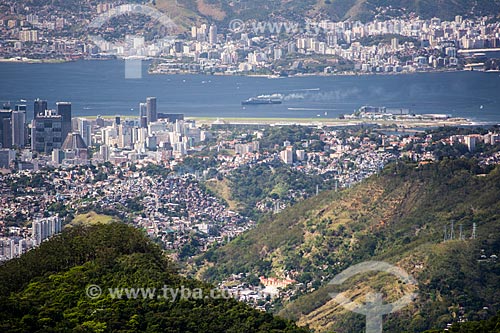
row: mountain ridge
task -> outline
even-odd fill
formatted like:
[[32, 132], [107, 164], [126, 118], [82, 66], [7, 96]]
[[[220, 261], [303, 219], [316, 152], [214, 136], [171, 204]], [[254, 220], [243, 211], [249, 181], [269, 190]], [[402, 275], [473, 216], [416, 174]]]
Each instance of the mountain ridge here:
[[181, 5], [193, 11], [210, 20], [222, 22], [228, 22], [232, 19], [270, 19], [282, 17], [289, 19], [301, 21], [305, 17], [318, 17], [326, 18], [336, 21], [340, 21], [349, 19], [366, 21], [376, 18], [395, 17], [412, 13], [425, 19], [436, 17], [449, 20], [453, 20], [457, 14], [467, 17], [474, 17], [486, 15], [498, 16], [500, 9], [500, 0], [482, 0], [472, 2], [465, 0], [440, 0], [436, 1], [424, 0], [320, 0], [294, 1], [250, 1], [242, 0], [238, 1], [228, 0], [178, 0]]
[[[177, 25], [187, 31], [191, 25], [206, 22], [218, 24], [221, 29], [228, 27], [231, 20], [287, 20], [303, 22], [306, 17], [317, 20], [328, 19], [333, 21], [356, 20], [367, 21], [375, 19], [381, 20], [412, 15], [427, 19], [435, 17], [448, 20], [454, 20], [457, 15], [472, 18], [483, 16], [493, 16], [498, 18], [500, 14], [500, 0], [477, 0], [473, 2], [466, 0], [335, 0], [276, 1], [256, 0], [143, 0], [131, 0], [130, 3], [140, 3], [152, 5], [169, 15]], [[23, 0], [26, 6], [34, 9], [56, 4], [58, 9], [69, 12], [86, 11], [92, 11], [93, 2], [80, 0], [70, 0], [66, 1], [56, 0], [51, 2], [44, 0]]]
[[[461, 317], [470, 320], [485, 319], [486, 314], [493, 315], [500, 306], [500, 294], [491, 288], [498, 276], [499, 264], [494, 260], [479, 261], [482, 254], [488, 257], [500, 251], [500, 239], [494, 231], [500, 218], [500, 169], [483, 169], [474, 160], [445, 160], [433, 164], [421, 165], [400, 162], [387, 167], [380, 175], [372, 177], [351, 189], [337, 193], [327, 192], [297, 204], [276, 216], [264, 220], [253, 230], [221, 248], [210, 251], [197, 262], [217, 263], [216, 266], [205, 265], [202, 276], [214, 280], [222, 280], [226, 274], [245, 272], [250, 274], [283, 277], [289, 275], [299, 282], [309, 285], [306, 292], [297, 292], [285, 305], [279, 314], [320, 331], [350, 332], [344, 328], [362, 328], [363, 319], [341, 310], [329, 297], [326, 282], [351, 265], [369, 260], [381, 260], [401, 267], [419, 281], [419, 300], [400, 313], [388, 316], [387, 332], [421, 332], [427, 329], [443, 327]], [[405, 290], [394, 281], [381, 277], [394, 291], [387, 290], [387, 297], [396, 298]], [[450, 234], [452, 220], [454, 224], [455, 239], [443, 242], [444, 226]], [[474, 222], [477, 226], [478, 239], [470, 239]], [[369, 290], [369, 285], [365, 283], [358, 286], [363, 291]], [[464, 239], [458, 241], [460, 224]]]

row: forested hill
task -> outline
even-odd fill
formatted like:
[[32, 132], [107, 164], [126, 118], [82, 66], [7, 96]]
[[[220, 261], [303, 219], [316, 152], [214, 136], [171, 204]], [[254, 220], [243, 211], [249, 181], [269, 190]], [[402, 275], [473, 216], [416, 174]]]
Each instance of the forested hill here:
[[[123, 224], [113, 223], [86, 227], [73, 227], [57, 237], [44, 243], [40, 247], [4, 264], [0, 269], [0, 332], [193, 332], [308, 332], [298, 328], [291, 322], [280, 319], [253, 309], [232, 299], [209, 297], [172, 300], [160, 297], [129, 299], [114, 299], [106, 292], [107, 288], [154, 287], [158, 290], [165, 286], [172, 289], [181, 288], [192, 290], [200, 288], [207, 297], [212, 286], [190, 279], [184, 278], [177, 274], [171, 262], [164, 257], [161, 250], [140, 231]], [[92, 298], [87, 295], [88, 285], [99, 285], [103, 291], [100, 297]]]
[[[334, 276], [354, 264], [370, 260], [379, 260], [397, 265], [413, 275], [419, 283], [417, 301], [399, 313], [387, 316], [384, 332], [420, 332], [434, 328], [445, 328], [448, 323], [486, 319], [500, 309], [500, 292], [497, 287], [500, 279], [500, 264], [496, 259], [500, 252], [500, 168], [483, 168], [473, 160], [458, 159], [445, 161], [427, 164], [401, 163], [390, 165], [379, 176], [373, 176], [351, 189], [338, 192], [323, 192], [263, 221], [253, 230], [221, 248], [209, 251], [198, 263], [207, 262], [199, 273], [212, 280], [223, 280], [228, 274], [245, 272], [259, 276], [291, 277], [303, 284], [284, 305], [281, 314], [323, 332], [331, 330], [341, 333], [360, 331], [364, 326], [364, 317], [347, 312], [330, 299], [326, 285]], [[396, 281], [382, 279], [377, 285], [382, 286], [388, 298], [398, 298], [405, 289]], [[363, 282], [354, 289], [361, 295], [369, 290], [370, 286]], [[474, 223], [476, 227], [476, 239], [471, 239]]]

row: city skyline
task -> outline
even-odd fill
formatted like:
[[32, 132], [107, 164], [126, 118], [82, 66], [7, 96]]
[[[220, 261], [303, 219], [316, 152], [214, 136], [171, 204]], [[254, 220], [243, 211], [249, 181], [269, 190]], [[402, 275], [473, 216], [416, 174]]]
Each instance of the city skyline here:
[[492, 332], [500, 326], [500, 260], [500, 50], [500, 1], [416, 0], [250, 0], [44, 1], [5, 0], [0, 5], [0, 270], [0, 326], [4, 332], [91, 331], [96, 332], [152, 332], [401, 333]]

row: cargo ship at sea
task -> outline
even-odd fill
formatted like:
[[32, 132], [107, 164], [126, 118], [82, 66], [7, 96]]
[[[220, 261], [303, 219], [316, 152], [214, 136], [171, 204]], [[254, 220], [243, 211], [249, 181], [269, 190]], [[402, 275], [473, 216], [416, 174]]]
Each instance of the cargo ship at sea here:
[[262, 95], [255, 97], [253, 97], [241, 102], [242, 105], [252, 105], [273, 104], [282, 104], [282, 95], [278, 94], [274, 94], [272, 95]]

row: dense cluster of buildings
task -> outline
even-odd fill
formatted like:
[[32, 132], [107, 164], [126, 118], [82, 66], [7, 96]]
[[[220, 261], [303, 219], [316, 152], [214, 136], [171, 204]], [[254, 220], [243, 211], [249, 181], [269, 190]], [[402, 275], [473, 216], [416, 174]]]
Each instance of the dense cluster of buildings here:
[[78, 34], [71, 30], [72, 25], [87, 24], [92, 16], [90, 10], [90, 1], [80, 1], [81, 12], [71, 12], [53, 4], [26, 6], [22, 3], [12, 0], [2, 1], [2, 9], [0, 16], [0, 54], [2, 58], [21, 60], [25, 58], [34, 59], [68, 59], [77, 58], [79, 53], [91, 51], [90, 49]]
[[56, 216], [45, 218], [38, 218], [32, 222], [32, 228], [10, 227], [9, 230], [9, 234], [2, 237], [0, 237], [0, 262], [18, 257], [29, 250], [39, 245], [46, 240], [62, 231], [62, 219]]
[[[479, 146], [500, 144], [500, 135], [496, 133], [453, 135], [437, 141], [432, 136], [388, 134], [378, 131], [354, 131], [310, 125], [312, 130], [295, 142], [285, 141], [265, 150], [260, 145], [271, 125], [242, 126], [215, 123], [210, 127], [199, 127], [192, 121], [185, 121], [182, 115], [158, 113], [156, 97], [150, 97], [140, 103], [137, 118], [72, 118], [71, 102], [56, 102], [54, 110], [49, 109], [47, 101], [36, 99], [33, 104], [33, 118], [28, 126], [26, 121], [28, 109], [24, 103], [1, 110], [0, 164], [5, 174], [1, 176], [0, 220], [3, 236], [14, 237], [14, 242], [3, 239], [3, 254], [7, 257], [15, 256], [61, 230], [60, 219], [47, 218], [46, 212], [57, 213], [70, 210], [76, 213], [90, 209], [122, 213], [121, 217], [146, 231], [176, 255], [189, 256], [205, 250], [212, 244], [222, 243], [253, 227], [254, 222], [231, 210], [217, 198], [199, 186], [199, 179], [227, 176], [242, 166], [251, 167], [258, 165], [273, 166], [279, 161], [296, 172], [312, 175], [319, 175], [330, 182], [331, 189], [347, 187], [379, 171], [390, 161], [403, 156], [419, 161], [437, 159], [440, 154], [431, 148], [439, 144], [452, 146], [461, 143], [460, 149], [474, 153]], [[290, 184], [289, 189], [277, 198], [270, 195], [256, 203], [256, 209], [265, 212], [278, 212], [287, 206], [312, 194]], [[195, 153], [200, 162], [196, 168], [182, 168], [186, 156]], [[169, 176], [156, 177], [148, 167], [152, 164], [159, 165]], [[486, 164], [496, 163], [498, 156], [483, 156]], [[21, 227], [26, 221], [33, 221], [32, 231]], [[206, 159], [213, 159], [209, 166], [203, 164]], [[50, 167], [55, 172], [47, 173], [45, 167]]]
[[[181, 38], [169, 28], [165, 36], [157, 35], [154, 41], [149, 41], [130, 26], [121, 27], [125, 35], [124, 40], [107, 40], [100, 37], [98, 43], [84, 31], [71, 29], [75, 26], [89, 26], [99, 15], [121, 8], [117, 13], [134, 13], [134, 7], [121, 1], [95, 4], [89, 1], [82, 1], [80, 13], [71, 13], [64, 9], [55, 10], [49, 5], [45, 6], [36, 13], [18, 5], [13, 1], [7, 1], [9, 11], [0, 16], [0, 57], [17, 60], [57, 58], [61, 59], [98, 58], [113, 56], [124, 57], [148, 57], [161, 58], [165, 60], [151, 70], [158, 73], [196, 72], [209, 73], [254, 73], [265, 74], [328, 73], [350, 71], [371, 73], [384, 72], [409, 72], [461, 67], [481, 63], [488, 57], [488, 50], [498, 50], [500, 43], [500, 25], [487, 17], [465, 18], [458, 16], [452, 21], [443, 21], [439, 19], [400, 18], [365, 22], [349, 20], [343, 22], [317, 21], [307, 18], [300, 22], [279, 20], [264, 22], [235, 20], [239, 25], [219, 26], [212, 23], [194, 26]], [[472, 53], [467, 50], [481, 50]], [[464, 63], [461, 59], [470, 59]]]
[[500, 134], [498, 133], [489, 132], [483, 135], [479, 134], [461, 135], [454, 135], [450, 136], [447, 140], [443, 140], [444, 143], [452, 145], [458, 143], [466, 145], [470, 152], [475, 152], [477, 143], [482, 143], [488, 145], [495, 145], [500, 143]]
[[[105, 119], [99, 116], [91, 119], [72, 117], [72, 106], [70, 102], [56, 102], [56, 109], [49, 109], [47, 101], [38, 99], [34, 101], [32, 120], [27, 122], [27, 104], [15, 105], [14, 110], [7, 104], [0, 112], [0, 169], [13, 166], [20, 170], [30, 169], [35, 170], [44, 165], [87, 165], [93, 159], [99, 162], [121, 163], [132, 160], [150, 159], [156, 161], [167, 160], [173, 157], [180, 157], [186, 154], [188, 150], [210, 137], [210, 133], [197, 127], [194, 121], [184, 121], [183, 114], [171, 114], [159, 113], [157, 109], [157, 101], [155, 97], [148, 97], [144, 103], [139, 103], [139, 116], [123, 119], [118, 116], [113, 119]], [[32, 148], [18, 156], [15, 149]], [[92, 148], [96, 152], [91, 156]], [[40, 158], [33, 158], [37, 153]]]
[[120, 162], [121, 161], [142, 159], [146, 156], [156, 160], [162, 160], [185, 155], [190, 148], [205, 140], [210, 134], [196, 126], [195, 121], [184, 121], [183, 114], [170, 114], [158, 113], [156, 109], [156, 98], [150, 96], [146, 102], [139, 105], [139, 117], [124, 119], [117, 117], [111, 122], [98, 118], [94, 121], [86, 120], [89, 124], [96, 144], [100, 146], [100, 150], [96, 157], [104, 161]]
[[[45, 214], [53, 213], [62, 206], [76, 214], [91, 210], [103, 212], [114, 212], [133, 225], [143, 229], [154, 239], [175, 256], [183, 254], [183, 248], [195, 240], [190, 252], [183, 256], [189, 256], [206, 250], [210, 245], [227, 241], [248, 230], [254, 226], [254, 222], [227, 208], [220, 199], [203, 189], [195, 178], [191, 175], [162, 177], [149, 175], [147, 167], [149, 162], [135, 163], [133, 168], [117, 167], [107, 164], [92, 169], [87, 167], [75, 166], [50, 172], [20, 172], [0, 176], [0, 189], [2, 196], [0, 203], [0, 234], [3, 236], [0, 251], [9, 259], [40, 243], [62, 230], [62, 219], [57, 216], [43, 218]], [[32, 221], [32, 228], [21, 227], [27, 221]], [[17, 184], [13, 188], [10, 184]]]
[[[27, 104], [15, 105], [13, 110], [8, 103], [0, 112], [2, 140], [0, 140], [0, 168], [8, 168], [14, 163], [16, 168], [22, 169], [35, 169], [36, 167], [31, 161], [34, 153], [51, 154], [59, 164], [64, 160], [71, 164], [85, 164], [88, 157], [87, 145], [81, 136], [88, 138], [90, 134], [84, 132], [89, 129], [83, 127], [73, 133], [72, 106], [70, 102], [56, 102], [56, 109], [49, 109], [47, 100], [36, 99], [34, 103], [32, 120], [28, 123]], [[16, 149], [21, 149], [26, 147], [32, 148], [28, 155], [22, 154], [26, 159], [16, 157]]]
[[[457, 16], [454, 21], [442, 21], [436, 18], [430, 20], [416, 19], [396, 19], [363, 23], [358, 21], [333, 22], [329, 21], [313, 22], [306, 21], [305, 28], [296, 22], [261, 22], [249, 21], [241, 24], [237, 32], [231, 30], [226, 34], [217, 34], [217, 26], [205, 24], [193, 27], [190, 40], [177, 41], [172, 47], [167, 47], [167, 53], [179, 59], [190, 59], [190, 61], [168, 60], [158, 65], [153, 71], [160, 73], [195, 72], [257, 73], [308, 73], [322, 71], [326, 73], [335, 72], [340, 59], [346, 60], [353, 65], [343, 70], [371, 73], [376, 72], [409, 72], [448, 68], [457, 68], [460, 64], [461, 52], [465, 50], [461, 57], [472, 59], [471, 63], [477, 63], [487, 58], [489, 54], [471, 53], [466, 50], [477, 49], [485, 49], [498, 50], [500, 46], [500, 25], [496, 23], [489, 23], [487, 18], [472, 20]], [[374, 42], [375, 38], [389, 36], [379, 42]]]

